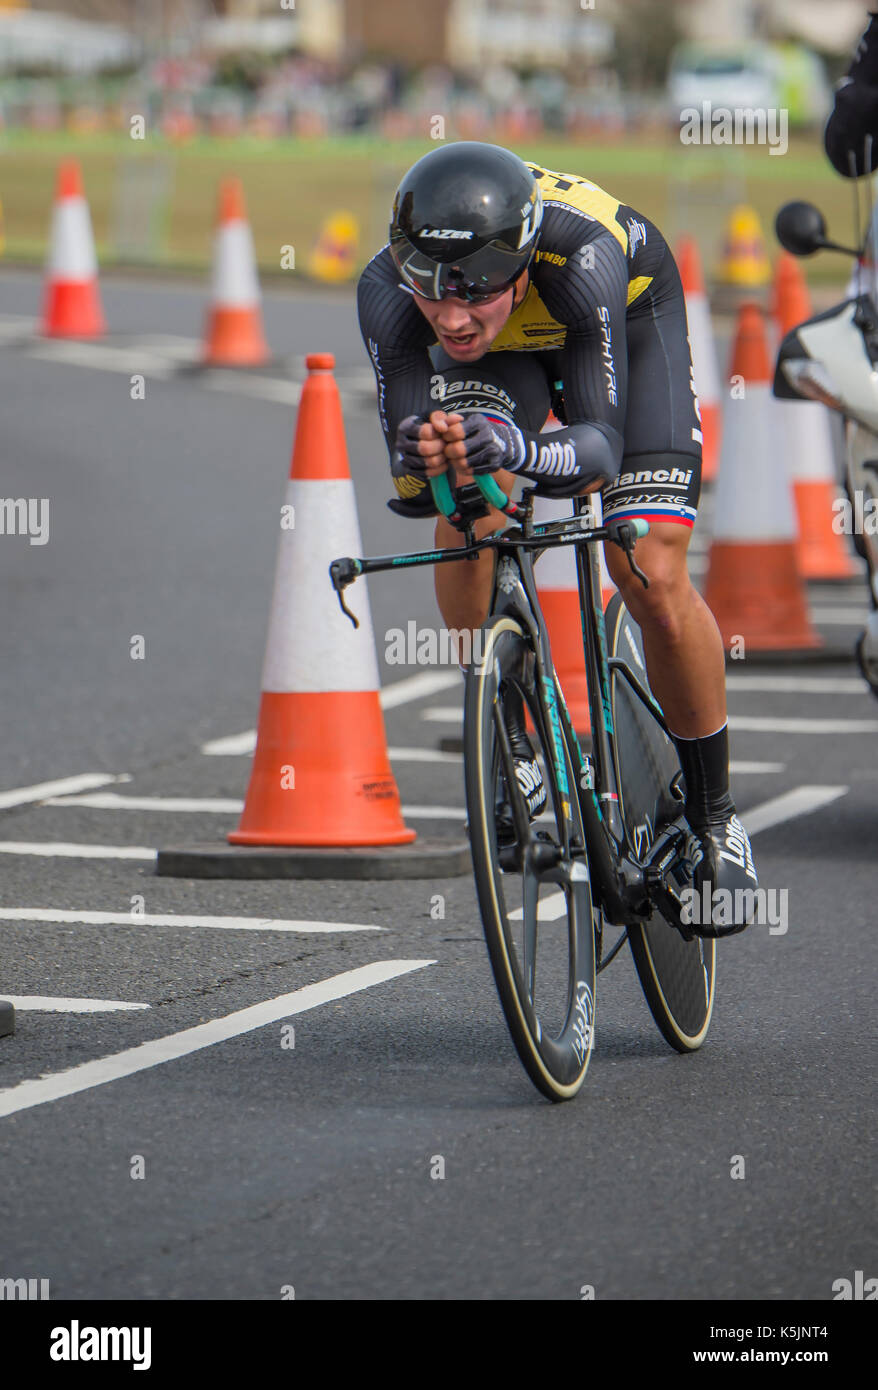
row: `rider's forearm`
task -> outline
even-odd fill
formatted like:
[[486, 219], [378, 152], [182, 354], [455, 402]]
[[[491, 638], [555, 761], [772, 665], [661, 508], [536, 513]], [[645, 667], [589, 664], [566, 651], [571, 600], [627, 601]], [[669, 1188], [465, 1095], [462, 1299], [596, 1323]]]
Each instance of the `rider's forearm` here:
[[544, 433], [533, 433], [520, 430], [521, 446], [513, 466], [518, 474], [550, 485], [552, 492], [560, 496], [572, 496], [580, 492], [589, 484], [601, 486], [612, 481], [619, 472], [623, 449], [623, 439], [611, 426], [603, 423], [578, 422], [563, 429]]

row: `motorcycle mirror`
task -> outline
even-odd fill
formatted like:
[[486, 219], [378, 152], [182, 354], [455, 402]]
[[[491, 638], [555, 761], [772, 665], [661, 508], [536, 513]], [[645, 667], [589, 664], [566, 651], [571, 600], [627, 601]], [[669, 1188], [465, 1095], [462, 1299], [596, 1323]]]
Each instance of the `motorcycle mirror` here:
[[822, 249], [836, 250], [851, 255], [859, 255], [858, 251], [838, 245], [828, 239], [825, 219], [821, 211], [813, 204], [803, 201], [793, 201], [784, 205], [777, 214], [775, 222], [775, 234], [782, 247], [794, 256], [801, 257], [809, 256]]

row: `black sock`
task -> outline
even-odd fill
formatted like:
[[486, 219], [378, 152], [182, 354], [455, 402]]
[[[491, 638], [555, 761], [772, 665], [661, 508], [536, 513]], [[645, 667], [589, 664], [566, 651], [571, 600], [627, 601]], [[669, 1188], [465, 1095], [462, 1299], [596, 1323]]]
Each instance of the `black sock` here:
[[729, 761], [728, 724], [707, 737], [688, 739], [672, 735], [680, 760], [685, 783], [687, 818], [694, 829], [701, 829], [710, 823], [723, 822], [737, 812], [729, 788]]

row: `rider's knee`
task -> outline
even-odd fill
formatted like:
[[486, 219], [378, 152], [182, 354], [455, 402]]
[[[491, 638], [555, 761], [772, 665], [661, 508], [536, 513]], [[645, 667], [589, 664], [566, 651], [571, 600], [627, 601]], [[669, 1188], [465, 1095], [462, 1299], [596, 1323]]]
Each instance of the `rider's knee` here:
[[638, 562], [649, 580], [649, 587], [645, 589], [639, 579], [626, 567], [627, 573], [619, 572], [614, 576], [626, 605], [641, 627], [645, 625], [660, 632], [665, 643], [673, 645], [682, 638], [686, 609], [692, 587], [685, 561], [685, 552], [678, 552], [677, 547], [653, 546], [648, 557], [637, 556]]

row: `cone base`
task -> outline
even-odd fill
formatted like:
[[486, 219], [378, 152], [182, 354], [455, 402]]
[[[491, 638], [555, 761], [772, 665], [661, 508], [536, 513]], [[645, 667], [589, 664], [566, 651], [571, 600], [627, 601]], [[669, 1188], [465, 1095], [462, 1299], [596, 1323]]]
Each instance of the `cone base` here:
[[810, 624], [804, 589], [796, 568], [794, 541], [781, 541], [757, 543], [715, 541], [711, 549], [703, 597], [717, 621], [726, 649], [743, 640], [745, 650], [761, 651], [810, 650], [822, 647], [823, 641]]
[[378, 880], [425, 879], [465, 875], [473, 871], [469, 840], [425, 840], [419, 837], [416, 845], [368, 847], [340, 847], [237, 846], [209, 843], [167, 847], [157, 850], [156, 871], [157, 876], [210, 879], [333, 880]]
[[51, 337], [88, 338], [100, 336], [106, 332], [106, 324], [102, 311], [96, 282], [53, 281], [47, 284], [41, 334]]
[[796, 546], [796, 558], [800, 574], [807, 580], [844, 580], [858, 577], [858, 569], [848, 551], [844, 537], [832, 530], [832, 504], [837, 494], [834, 483], [826, 479], [806, 482], [794, 482], [793, 487], [798, 523], [798, 538]]
[[412, 844], [417, 835], [402, 822], [398, 791], [387, 757], [383, 717], [376, 691], [352, 692], [262, 693], [256, 752], [244, 809], [239, 827], [227, 837], [230, 844], [262, 846], [342, 847]]
[[265, 365], [270, 359], [270, 354], [262, 332], [260, 311], [256, 308], [233, 309], [229, 308], [213, 308], [209, 316], [203, 360], [206, 365], [246, 366]]

